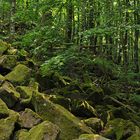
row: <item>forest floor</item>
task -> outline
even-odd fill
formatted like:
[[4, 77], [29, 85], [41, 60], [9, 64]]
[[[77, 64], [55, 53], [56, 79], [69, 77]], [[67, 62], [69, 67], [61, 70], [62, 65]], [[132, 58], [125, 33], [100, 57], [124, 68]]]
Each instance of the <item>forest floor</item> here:
[[105, 59], [99, 56], [95, 56], [90, 52], [81, 52], [73, 48], [48, 59], [45, 63], [41, 64], [35, 58], [31, 58], [29, 52], [20, 49], [20, 50], [3, 41], [0, 41], [0, 140], [110, 140], [140, 140], [140, 74], [122, 72], [120, 67]]

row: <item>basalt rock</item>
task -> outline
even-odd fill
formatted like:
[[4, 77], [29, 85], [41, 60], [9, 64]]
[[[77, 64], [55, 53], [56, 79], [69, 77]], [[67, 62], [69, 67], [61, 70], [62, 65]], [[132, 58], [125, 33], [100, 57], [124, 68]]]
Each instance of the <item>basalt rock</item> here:
[[82, 121], [86, 124], [86, 125], [90, 127], [97, 132], [100, 132], [101, 131], [103, 127], [103, 123], [101, 119], [97, 118], [90, 118]]
[[5, 77], [0, 74], [0, 85], [5, 81]]
[[28, 131], [24, 129], [18, 131], [15, 136], [14, 140], [56, 140], [58, 139], [60, 130], [57, 125], [54, 124], [48, 121], [45, 121], [41, 123], [36, 126], [35, 126]]
[[31, 128], [36, 125], [37, 125], [42, 122], [42, 121], [41, 117], [30, 109], [26, 108], [25, 111], [20, 112], [19, 121], [20, 126], [23, 128], [27, 128], [27, 129]]
[[9, 112], [8, 108], [4, 102], [0, 99], [0, 119], [3, 118], [8, 117], [9, 116]]
[[10, 44], [6, 44], [8, 43], [2, 41], [1, 39], [0, 41], [0, 55], [1, 55], [7, 51], [10, 46]]
[[13, 132], [15, 128], [15, 124], [18, 118], [18, 114], [13, 111], [10, 111], [9, 115], [10, 113], [9, 117], [8, 117], [4, 119], [0, 119], [0, 140], [11, 140], [11, 138], [13, 134]]
[[139, 127], [135, 125], [135, 124], [128, 120], [125, 120], [120, 118], [116, 118], [116, 119], [111, 120], [107, 123], [103, 132], [103, 136], [107, 137], [107, 138], [120, 140], [122, 139], [126, 139], [130, 137], [134, 134], [140, 133], [140, 131]]
[[12, 108], [16, 103], [19, 99], [20, 98], [20, 94], [17, 92], [16, 91], [14, 87], [12, 86], [13, 85], [8, 82], [5, 82], [0, 88], [0, 98], [6, 103], [9, 108]]
[[91, 129], [88, 127], [76, 117], [63, 107], [59, 105], [53, 103], [46, 98], [42, 94], [38, 93], [34, 94], [33, 93], [32, 101], [33, 107], [34, 105], [35, 110], [44, 120], [48, 120], [52, 122], [57, 125], [61, 130], [60, 136], [60, 140], [72, 140], [74, 138], [78, 138], [79, 135], [83, 133], [92, 133]]
[[97, 134], [83, 134], [79, 137], [80, 138], [76, 140], [111, 140], [109, 139], [108, 139]]
[[32, 87], [24, 86], [19, 86], [17, 87], [16, 88], [16, 89], [20, 94], [21, 99], [20, 97], [20, 103], [23, 105], [29, 105], [30, 103], [33, 92], [34, 91], [36, 90]]
[[0, 67], [6, 69], [11, 70], [16, 66], [17, 60], [17, 56], [15, 55], [2, 55], [4, 56], [0, 56]]
[[31, 75], [30, 71], [31, 72], [29, 68], [24, 65], [20, 64], [16, 66], [13, 70], [13, 71], [6, 75], [5, 78], [9, 81], [14, 84], [19, 85], [27, 84], [30, 78], [30, 73]]

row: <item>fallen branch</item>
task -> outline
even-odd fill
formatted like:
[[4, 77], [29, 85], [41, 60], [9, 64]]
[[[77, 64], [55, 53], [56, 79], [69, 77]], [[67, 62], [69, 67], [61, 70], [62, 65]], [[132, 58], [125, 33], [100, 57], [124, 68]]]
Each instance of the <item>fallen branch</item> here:
[[129, 105], [125, 105], [125, 104], [112, 97], [108, 96], [106, 97], [109, 98], [116, 103], [124, 107], [134, 113], [135, 113], [137, 112], [133, 110]]

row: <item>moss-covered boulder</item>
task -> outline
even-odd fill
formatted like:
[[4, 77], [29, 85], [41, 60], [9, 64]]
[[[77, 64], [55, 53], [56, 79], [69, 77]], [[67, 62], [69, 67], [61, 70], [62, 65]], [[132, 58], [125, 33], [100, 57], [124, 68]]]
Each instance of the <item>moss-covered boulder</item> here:
[[31, 128], [36, 125], [42, 122], [42, 121], [41, 117], [30, 109], [26, 108], [25, 111], [20, 112], [19, 121], [20, 126], [23, 128], [29, 128], [27, 129]]
[[8, 108], [4, 102], [0, 99], [0, 119], [3, 118], [8, 117], [9, 116], [9, 112]]
[[76, 100], [72, 99], [74, 100], [70, 100], [70, 111], [77, 116], [82, 117], [87, 117], [85, 118], [94, 117], [98, 117], [99, 115], [95, 108], [94, 107], [93, 105], [92, 107], [92, 102], [84, 100]]
[[30, 97], [31, 96], [32, 96], [33, 89], [31, 87], [25, 86], [17, 86], [16, 89], [20, 94], [20, 97], [24, 99], [26, 99]]
[[13, 71], [6, 75], [5, 78], [14, 84], [16, 84], [20, 85], [24, 84], [28, 82], [30, 77], [30, 69], [24, 65], [20, 64], [16, 66], [13, 70]]
[[76, 140], [110, 140], [97, 134], [83, 134], [79, 137], [80, 138]]
[[10, 44], [8, 44], [5, 42], [1, 40], [0, 41], [0, 55], [1, 55], [7, 51], [10, 46]]
[[54, 140], [58, 139], [58, 137], [60, 130], [57, 125], [54, 124], [48, 121], [45, 121], [40, 124], [32, 128], [29, 132], [29, 134], [26, 140], [28, 139], [29, 140]]
[[70, 108], [70, 103], [71, 103], [70, 99], [60, 95], [55, 95], [51, 94], [53, 95], [48, 95], [48, 99], [53, 102], [53, 103], [58, 104], [69, 110]]
[[54, 124], [48, 121], [45, 121], [39, 124], [40, 125], [35, 126], [31, 129], [28, 131], [23, 129], [17, 132], [14, 140], [56, 140], [58, 139], [60, 130], [57, 125]]
[[17, 113], [16, 113], [12, 111], [10, 111], [10, 116], [8, 118], [4, 119], [0, 119], [0, 140], [10, 140], [12, 135], [15, 128], [15, 124], [18, 118], [18, 117]]
[[28, 130], [24, 129], [20, 129], [22, 130], [17, 131], [15, 134], [13, 139], [16, 140], [28, 140], [26, 139], [28, 135]]
[[10, 47], [7, 51], [7, 53], [5, 54], [12, 55], [17, 55], [18, 50], [16, 48], [12, 47]]
[[51, 71], [46, 74], [48, 75], [43, 76], [39, 74], [41, 73], [37, 73], [36, 75], [36, 79], [38, 82], [42, 91], [47, 90], [49, 90], [55, 88], [59, 88], [64, 87], [70, 83], [71, 80], [72, 79], [66, 76], [63, 76], [59, 73]]
[[86, 124], [86, 125], [90, 127], [97, 132], [101, 131], [103, 127], [103, 123], [101, 119], [97, 118], [90, 118], [82, 121]]
[[119, 118], [115, 118], [117, 119], [111, 120], [106, 124], [104, 132], [103, 131], [103, 136], [108, 138], [113, 139], [119, 140], [126, 139], [133, 135], [133, 134], [140, 133], [140, 128], [135, 125], [135, 124], [128, 120], [126, 120]]
[[77, 116], [81, 117], [85, 117], [87, 118], [96, 116], [95, 117], [99, 116], [98, 115], [98, 114], [96, 110], [92, 105], [92, 102], [87, 101], [78, 99], [71, 99], [60, 95], [56, 95], [53, 94], [49, 95], [48, 94], [48, 99], [54, 103], [58, 104], [62, 106], [68, 110], [70, 110], [70, 112]]
[[20, 94], [17, 92], [16, 91], [12, 85], [8, 82], [5, 82], [0, 88], [0, 98], [6, 103], [9, 108], [12, 108], [19, 99], [20, 98]]
[[33, 92], [33, 91], [37, 90], [33, 88], [35, 87], [23, 86], [17, 86], [16, 89], [20, 94], [21, 100], [20, 98], [20, 103], [24, 105], [28, 105], [30, 103]]
[[0, 74], [0, 85], [5, 81], [5, 77]]
[[33, 107], [34, 105], [35, 110], [44, 120], [48, 120], [59, 126], [59, 127], [61, 130], [60, 136], [60, 140], [72, 140], [74, 138], [78, 138], [79, 135], [83, 133], [92, 133], [92, 132], [88, 127], [72, 114], [64, 108], [61, 106], [53, 103], [44, 97], [42, 94], [36, 93], [37, 94], [33, 94], [32, 101]]
[[0, 56], [0, 67], [6, 69], [12, 70], [16, 65], [17, 61], [17, 56], [15, 55], [2, 55], [4, 56]]
[[135, 134], [133, 135], [126, 140], [140, 140], [140, 134]]

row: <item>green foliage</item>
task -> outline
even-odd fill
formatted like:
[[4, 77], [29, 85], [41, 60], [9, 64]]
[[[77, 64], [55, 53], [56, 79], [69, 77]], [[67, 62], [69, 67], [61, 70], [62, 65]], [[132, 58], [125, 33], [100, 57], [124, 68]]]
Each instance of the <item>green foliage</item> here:
[[63, 41], [63, 35], [62, 37], [60, 30], [62, 30], [58, 27], [56, 27], [42, 26], [44, 27], [36, 28], [33, 30], [25, 34], [22, 38], [21, 45], [25, 47], [23, 48], [26, 48], [26, 50], [30, 51], [36, 58], [41, 60], [40, 57], [44, 59], [48, 54], [49, 50], [50, 52], [52, 48], [53, 50], [53, 47], [59, 46], [63, 43], [62, 39]]
[[115, 27], [99, 27], [95, 28], [92, 28], [88, 30], [87, 30], [81, 34], [85, 35], [83, 36], [86, 37], [90, 37], [94, 35], [94, 34], [103, 36], [103, 35], [107, 34], [106, 35], [108, 34], [109, 35], [115, 32], [117, 28]]
[[109, 61], [104, 58], [95, 57], [89, 52], [85, 50], [84, 52], [80, 52], [77, 47], [72, 46], [72, 47], [67, 50], [64, 52], [46, 61], [41, 66], [41, 74], [44, 76], [51, 71], [62, 73], [62, 74], [67, 75], [74, 78], [74, 77], [78, 77], [78, 78], [87, 76], [86, 77], [87, 81], [89, 81], [88, 78], [88, 76], [94, 76], [92, 75], [101, 76], [108, 76], [112, 78], [114, 78], [118, 77], [119, 73], [118, 71], [119, 71], [117, 67], [113, 62]]
[[140, 95], [135, 94], [131, 94], [129, 100], [129, 101], [138, 106], [140, 105]]
[[45, 75], [50, 71], [54, 71], [59, 72], [65, 73], [63, 72], [69, 73], [70, 69], [74, 69], [74, 67], [78, 67], [80, 64], [81, 68], [81, 69], [85, 69], [86, 66], [90, 64], [92, 64], [93, 61], [87, 53], [80, 53], [77, 47], [73, 46], [72, 47], [65, 51], [65, 52], [58, 55], [46, 61], [45, 62], [45, 63], [41, 65], [41, 71], [42, 75], [46, 76]]
[[[10, 12], [12, 7], [10, 1], [6, 0], [5, 1], [1, 0], [0, 10], [0, 14], [1, 18], [0, 22], [3, 25], [2, 34], [6, 34], [9, 30], [11, 25], [11, 20], [16, 26], [16, 31], [17, 35], [25, 35], [21, 36], [22, 40], [16, 43], [21, 47], [25, 46], [27, 51], [28, 49], [37, 59], [41, 60], [45, 60], [49, 54], [54, 56], [52, 48], [59, 47], [66, 43], [73, 44], [84, 45], [84, 44], [92, 46], [99, 46], [97, 51], [97, 53], [103, 56], [109, 57], [115, 62], [121, 64], [133, 65], [137, 65], [137, 73], [139, 65], [136, 60], [139, 56], [134, 54], [138, 51], [139, 38], [137, 40], [139, 32], [136, 36], [135, 32], [140, 30], [139, 20], [139, 3], [130, 1], [109, 1], [105, 2], [104, 0], [98, 1], [89, 1], [61, 0], [63, 1], [57, 0], [52, 1], [50, 0], [34, 1], [30, 1], [24, 0], [22, 3], [20, 0], [16, 0], [16, 9], [14, 13], [9, 14], [9, 10]], [[18, 27], [20, 23], [23, 23], [33, 25], [33, 31], [22, 24], [20, 28]], [[122, 62], [128, 60], [132, 63]], [[121, 52], [127, 52], [125, 53]]]
[[32, 31], [29, 32], [23, 36], [22, 40], [22, 44], [21, 45], [25, 47], [30, 47], [30, 45], [34, 42], [36, 38], [38, 38], [40, 34], [38, 33], [40, 32], [34, 31], [30, 32]]
[[48, 72], [49, 72], [53, 70], [53, 71], [57, 70], [55, 71], [60, 71], [61, 70], [61, 66], [65, 65], [64, 64], [63, 60], [64, 62], [64, 60], [63, 56], [58, 56], [54, 57], [51, 59], [47, 61], [43, 64], [42, 64], [41, 68], [41, 72], [44, 77]]
[[95, 58], [94, 62], [96, 71], [100, 73], [98, 74], [110, 76], [113, 78], [114, 77], [115, 78], [116, 77], [117, 78], [119, 74], [119, 67], [113, 63], [113, 62], [108, 60], [104, 58], [96, 57], [98, 58]]
[[70, 106], [71, 104], [70, 109], [72, 112], [79, 112], [79, 114], [82, 113], [85, 115], [86, 113], [87, 117], [89, 115], [90, 116], [91, 115], [92, 116], [93, 115], [97, 117], [98, 117], [98, 113], [97, 112], [93, 106], [89, 104], [89, 102], [85, 100], [81, 101], [83, 100], [70, 99]]
[[131, 86], [139, 87], [140, 85], [140, 81], [139, 83], [140, 79], [140, 73], [134, 73], [130, 71], [130, 72], [127, 73], [121, 72], [119, 76], [119, 80], [126, 83]]

